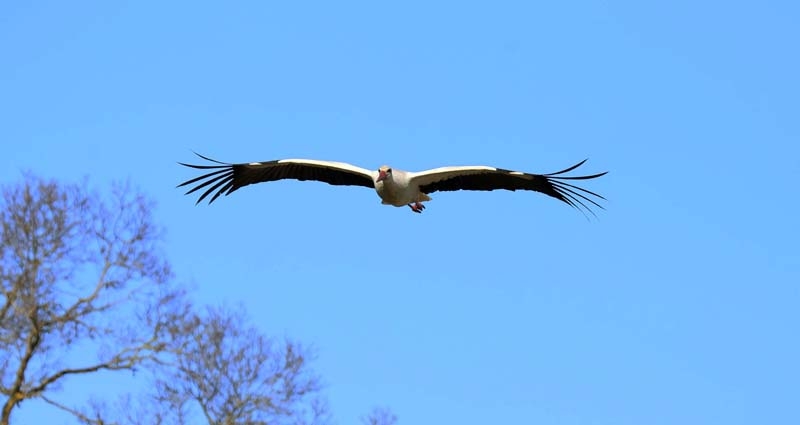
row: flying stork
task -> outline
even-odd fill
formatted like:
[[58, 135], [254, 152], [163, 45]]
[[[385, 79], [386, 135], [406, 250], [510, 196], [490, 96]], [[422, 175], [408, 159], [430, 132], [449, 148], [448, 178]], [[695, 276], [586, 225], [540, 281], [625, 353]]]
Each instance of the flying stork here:
[[234, 164], [221, 162], [196, 153], [200, 157], [214, 164], [212, 165], [179, 164], [192, 168], [212, 171], [182, 183], [178, 187], [196, 184], [185, 195], [206, 188], [195, 204], [198, 204], [210, 195], [209, 204], [222, 195], [228, 195], [240, 188], [252, 184], [287, 179], [320, 181], [333, 185], [361, 186], [374, 189], [384, 204], [397, 207], [408, 206], [414, 213], [421, 213], [425, 208], [422, 202], [431, 201], [430, 193], [441, 191], [474, 190], [489, 191], [499, 189], [536, 191], [553, 197], [577, 209], [594, 213], [586, 203], [604, 209], [596, 200], [606, 200], [601, 195], [569, 183], [574, 180], [588, 180], [603, 176], [606, 172], [591, 175], [569, 176], [563, 175], [583, 165], [586, 159], [564, 170], [548, 174], [535, 174], [509, 170], [488, 166], [453, 166], [437, 168], [419, 172], [402, 171], [385, 165], [373, 171], [346, 163], [307, 159], [287, 159]]

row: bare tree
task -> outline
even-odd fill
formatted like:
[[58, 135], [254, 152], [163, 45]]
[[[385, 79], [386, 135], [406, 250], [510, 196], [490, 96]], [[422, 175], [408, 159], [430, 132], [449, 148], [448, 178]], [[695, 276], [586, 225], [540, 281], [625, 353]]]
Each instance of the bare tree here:
[[[234, 309], [208, 307], [200, 313], [188, 312], [168, 327], [172, 339], [167, 350], [160, 352], [160, 360], [151, 370], [154, 384], [152, 392], [141, 394], [136, 398], [126, 395], [112, 408], [102, 401], [92, 404], [90, 411], [79, 411], [74, 414], [84, 425], [175, 425], [194, 424], [204, 421], [213, 425], [256, 424], [328, 425], [334, 423], [326, 401], [320, 392], [321, 387], [318, 376], [310, 370], [308, 350], [293, 341], [271, 339], [247, 323], [247, 316], [242, 307]], [[387, 408], [376, 408], [361, 420], [366, 425], [396, 425], [397, 417]]]
[[367, 425], [395, 425], [397, 422], [397, 417], [392, 411], [387, 408], [379, 408], [375, 407], [366, 417], [361, 417], [362, 424]]
[[328, 413], [318, 396], [320, 388], [318, 377], [310, 371], [308, 365], [309, 355], [306, 349], [292, 341], [278, 341], [268, 338], [256, 328], [247, 324], [247, 318], [242, 309], [209, 308], [202, 314], [192, 314], [171, 326], [173, 356], [168, 367], [156, 375], [157, 402], [175, 414], [175, 423], [184, 423], [194, 409], [201, 412], [208, 424], [238, 424], [321, 423]]
[[102, 371], [131, 370], [155, 358], [157, 353], [166, 348], [167, 325], [173, 321], [168, 316], [180, 315], [181, 293], [172, 286], [169, 266], [159, 251], [160, 231], [153, 223], [151, 213], [152, 205], [144, 196], [127, 185], [114, 185], [110, 196], [103, 196], [87, 189], [85, 184], [66, 185], [27, 175], [21, 183], [3, 187], [0, 196], [0, 342], [0, 393], [3, 397], [0, 424], [8, 425], [13, 409], [23, 400], [37, 398], [68, 412], [78, 414], [78, 410], [54, 400], [49, 394], [67, 378]]
[[[169, 267], [160, 251], [160, 230], [151, 219], [152, 203], [128, 185], [115, 185], [107, 196], [89, 191], [85, 184], [67, 185], [27, 175], [21, 183], [0, 188], [0, 395], [0, 425], [8, 425], [13, 411], [23, 400], [36, 398], [72, 415], [78, 422], [89, 425], [132, 424], [189, 424], [203, 418], [210, 424], [273, 424], [320, 425], [332, 423], [328, 408], [320, 392], [319, 378], [309, 369], [310, 351], [294, 341], [269, 338], [249, 323], [243, 309], [209, 308], [199, 311], [191, 306], [180, 289], [174, 285]], [[59, 400], [54, 391], [67, 384], [66, 378], [119, 370], [144, 371], [136, 379], [152, 379], [152, 393], [124, 394], [113, 409], [107, 396], [76, 406]], [[363, 421], [371, 425], [393, 425], [397, 419], [386, 409], [376, 409]]]

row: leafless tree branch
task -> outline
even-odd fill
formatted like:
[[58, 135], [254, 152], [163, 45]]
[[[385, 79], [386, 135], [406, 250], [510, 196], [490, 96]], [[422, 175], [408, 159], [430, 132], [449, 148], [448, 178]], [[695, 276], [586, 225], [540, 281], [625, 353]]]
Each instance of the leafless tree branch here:
[[91, 418], [84, 413], [79, 410], [70, 407], [57, 402], [45, 396], [39, 396], [42, 400], [49, 404], [74, 416], [79, 421], [83, 424], [88, 425], [115, 425], [115, 423], [111, 423], [104, 421], [101, 417]]

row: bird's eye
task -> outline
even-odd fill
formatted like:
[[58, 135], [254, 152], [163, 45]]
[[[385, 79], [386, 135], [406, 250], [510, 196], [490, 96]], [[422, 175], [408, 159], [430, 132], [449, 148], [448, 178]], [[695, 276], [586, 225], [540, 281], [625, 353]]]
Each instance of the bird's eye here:
[[387, 173], [391, 173], [392, 171], [391, 167], [390, 169], [389, 167], [386, 171]]

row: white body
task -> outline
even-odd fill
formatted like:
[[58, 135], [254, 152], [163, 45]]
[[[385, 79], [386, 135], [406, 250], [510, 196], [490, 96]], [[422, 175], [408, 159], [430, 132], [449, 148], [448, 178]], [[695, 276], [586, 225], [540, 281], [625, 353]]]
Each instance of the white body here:
[[410, 180], [410, 173], [401, 170], [397, 170], [388, 175], [385, 179], [378, 181], [378, 174], [375, 172], [375, 189], [383, 204], [399, 207], [405, 206], [412, 203], [422, 202], [432, 200], [429, 196], [420, 191], [419, 185]]

